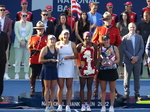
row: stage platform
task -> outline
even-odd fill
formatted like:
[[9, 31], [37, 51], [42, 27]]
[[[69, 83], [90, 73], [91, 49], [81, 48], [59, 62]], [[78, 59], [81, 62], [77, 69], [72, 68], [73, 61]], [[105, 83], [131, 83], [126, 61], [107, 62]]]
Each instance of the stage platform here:
[[[37, 80], [36, 85], [36, 96], [31, 98], [29, 94], [30, 89], [29, 87], [30, 85], [29, 80], [5, 80], [4, 83], [4, 89], [3, 96], [12, 96], [11, 100], [12, 99], [14, 99], [14, 103], [17, 102], [21, 103], [20, 104], [16, 103], [16, 105], [12, 106], [0, 106], [0, 112], [43, 112], [45, 107], [45, 103], [41, 93], [37, 91], [41, 91], [41, 81], [39, 80]], [[142, 96], [142, 100], [147, 100], [145, 101], [147, 104], [141, 104], [141, 102], [136, 102], [134, 99], [134, 97], [130, 97], [130, 99], [126, 101], [121, 97], [117, 98], [115, 102], [115, 112], [150, 112], [150, 104], [147, 103], [150, 103], [150, 98], [149, 100], [150, 96], [147, 94], [150, 94], [149, 92], [150, 88], [150, 81], [148, 80], [141, 80], [141, 88], [140, 92]], [[77, 80], [76, 79], [73, 83], [73, 94], [72, 98], [71, 105], [72, 112], [76, 112], [80, 111], [80, 107], [79, 88], [79, 81]], [[92, 97], [91, 106], [93, 112], [101, 111], [100, 110], [101, 107], [100, 98], [96, 98]], [[119, 93], [123, 95], [123, 88], [122, 83], [123, 85], [123, 80], [118, 80], [117, 83], [117, 87], [116, 87]], [[106, 106], [109, 107], [109, 88], [108, 86], [106, 91], [108, 92], [107, 97]], [[133, 85], [134, 81], [132, 79], [130, 88], [131, 92], [131, 96], [133, 96]], [[85, 99], [86, 97], [86, 93], [87, 89], [85, 86]], [[57, 108], [57, 100], [55, 100], [55, 105]], [[64, 99], [65, 97], [65, 89], [64, 91]], [[8, 97], [3, 99], [11, 99]], [[63, 102], [64, 106], [65, 104], [65, 99]]]

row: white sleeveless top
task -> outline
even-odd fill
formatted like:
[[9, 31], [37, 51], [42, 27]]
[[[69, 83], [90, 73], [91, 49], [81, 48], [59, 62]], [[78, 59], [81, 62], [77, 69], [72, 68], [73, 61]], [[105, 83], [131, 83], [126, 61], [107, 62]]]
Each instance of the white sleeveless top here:
[[[74, 63], [73, 59], [69, 59], [67, 60], [63, 60], [63, 61], [58, 63], [58, 77], [61, 78], [73, 78], [75, 73], [74, 70]], [[64, 57], [69, 56], [73, 56], [73, 52], [71, 44], [71, 41], [69, 41], [68, 45], [63, 45], [61, 41], [60, 40], [59, 51], [58, 52], [59, 56], [59, 60], [62, 60]]]

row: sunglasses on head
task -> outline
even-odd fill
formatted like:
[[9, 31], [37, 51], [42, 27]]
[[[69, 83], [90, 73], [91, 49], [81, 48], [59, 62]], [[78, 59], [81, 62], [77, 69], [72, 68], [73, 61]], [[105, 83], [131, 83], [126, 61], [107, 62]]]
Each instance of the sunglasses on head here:
[[48, 14], [41, 14], [44, 16], [48, 16]]
[[22, 15], [22, 17], [27, 17], [29, 15]]
[[7, 9], [0, 9], [0, 11], [5, 11]]

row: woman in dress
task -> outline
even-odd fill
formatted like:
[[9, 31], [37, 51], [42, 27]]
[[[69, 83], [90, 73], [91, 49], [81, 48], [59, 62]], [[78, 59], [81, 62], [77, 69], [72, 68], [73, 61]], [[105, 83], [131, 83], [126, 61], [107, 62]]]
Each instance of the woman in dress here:
[[71, 32], [71, 28], [70, 25], [67, 25], [67, 18], [65, 14], [63, 13], [59, 15], [58, 25], [56, 27], [55, 35], [58, 41], [59, 39], [58, 40], [60, 33], [61, 35], [62, 30], [67, 29], [68, 29], [70, 34], [71, 34], [72, 30]]
[[113, 45], [110, 44], [110, 39], [108, 35], [104, 35], [102, 38], [103, 42], [103, 46], [100, 49], [98, 53], [98, 56], [99, 62], [101, 65], [99, 69], [99, 73], [98, 76], [100, 84], [101, 89], [100, 98], [101, 96], [102, 107], [101, 112], [106, 112], [105, 102], [106, 96], [106, 87], [108, 81], [110, 88], [110, 105], [109, 112], [114, 112], [114, 102], [115, 98], [116, 94], [115, 96], [116, 81], [118, 78], [117, 67], [117, 63], [118, 63], [120, 59], [119, 56], [119, 52], [117, 47]]
[[62, 111], [62, 102], [63, 92], [65, 80], [66, 80], [66, 86], [67, 90], [66, 95], [66, 112], [71, 112], [70, 105], [70, 103], [72, 95], [72, 88], [73, 78], [75, 73], [74, 68], [74, 59], [77, 59], [78, 55], [77, 54], [76, 44], [70, 41], [69, 40], [70, 34], [69, 30], [65, 29], [61, 32], [61, 33], [59, 37], [60, 41], [59, 40], [56, 44], [56, 46], [59, 50], [58, 51], [59, 56], [58, 71], [58, 89], [57, 93], [58, 101], [58, 107], [57, 111]]
[[[129, 30], [128, 32], [128, 25], [130, 21], [129, 19], [130, 19], [128, 12], [123, 12], [121, 17], [122, 17], [120, 22], [117, 23], [117, 27], [119, 28], [121, 37], [122, 37], [127, 34], [128, 34]], [[123, 68], [123, 55], [122, 44], [120, 44], [119, 48], [118, 46], [120, 55], [119, 69], [120, 73], [119, 75], [119, 78], [124, 78], [123, 70], [122, 66]]]
[[86, 11], [82, 11], [82, 13], [80, 15], [80, 19], [76, 22], [75, 33], [77, 38], [76, 39], [76, 44], [82, 43], [84, 41], [83, 38], [83, 33], [86, 31], [91, 31], [90, 24], [90, 22], [88, 20], [88, 16]]
[[14, 29], [15, 37], [14, 45], [15, 51], [15, 74], [16, 72], [15, 77], [15, 79], [19, 79], [20, 65], [21, 62], [24, 56], [24, 65], [25, 79], [29, 79], [29, 74], [28, 76], [29, 68], [29, 58], [28, 43], [29, 38], [32, 36], [33, 30], [33, 26], [31, 22], [29, 22], [26, 20], [28, 15], [27, 14], [26, 12], [22, 12], [21, 15], [21, 20], [16, 22], [15, 23]]
[[[79, 56], [78, 55], [79, 65], [79, 70], [81, 71], [81, 75], [79, 75], [80, 85], [80, 97], [82, 105], [81, 110], [82, 111], [91, 111], [90, 104], [92, 93], [92, 85], [94, 77], [97, 73], [97, 69], [95, 67], [97, 60], [97, 45], [92, 43], [91, 41], [92, 35], [93, 34], [88, 31], [86, 32], [84, 32], [83, 36], [84, 42], [77, 45], [77, 49]], [[90, 63], [90, 65], [94, 71], [94, 73], [90, 73], [86, 75], [84, 73], [84, 69], [87, 70], [86, 67], [87, 66], [89, 62], [86, 60], [88, 60], [87, 58], [83, 58], [86, 51], [87, 52], [90, 51], [91, 53], [91, 57], [89, 57], [93, 60]], [[87, 104], [84, 104], [84, 89], [86, 83], [87, 87]]]
[[[57, 82], [58, 77], [57, 70], [57, 51], [58, 51], [55, 47], [56, 37], [53, 35], [48, 35], [48, 39], [47, 46], [43, 47], [40, 53], [39, 59], [39, 63], [43, 63], [42, 66], [41, 75], [40, 73], [42, 80], [43, 78], [45, 90], [44, 93], [44, 98], [46, 103], [46, 107], [45, 112], [49, 112], [51, 110], [55, 110], [54, 105], [53, 107], [54, 103], [55, 93], [55, 89]], [[49, 102], [50, 100], [50, 104], [49, 106]]]

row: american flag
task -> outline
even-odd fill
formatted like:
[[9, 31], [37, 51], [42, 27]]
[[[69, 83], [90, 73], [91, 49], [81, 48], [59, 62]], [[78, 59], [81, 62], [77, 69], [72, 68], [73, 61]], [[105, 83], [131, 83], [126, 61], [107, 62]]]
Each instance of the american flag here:
[[81, 8], [81, 7], [77, 2], [76, 0], [71, 0], [71, 7], [72, 13], [77, 13], [77, 14], [80, 19], [80, 15], [82, 11]]

